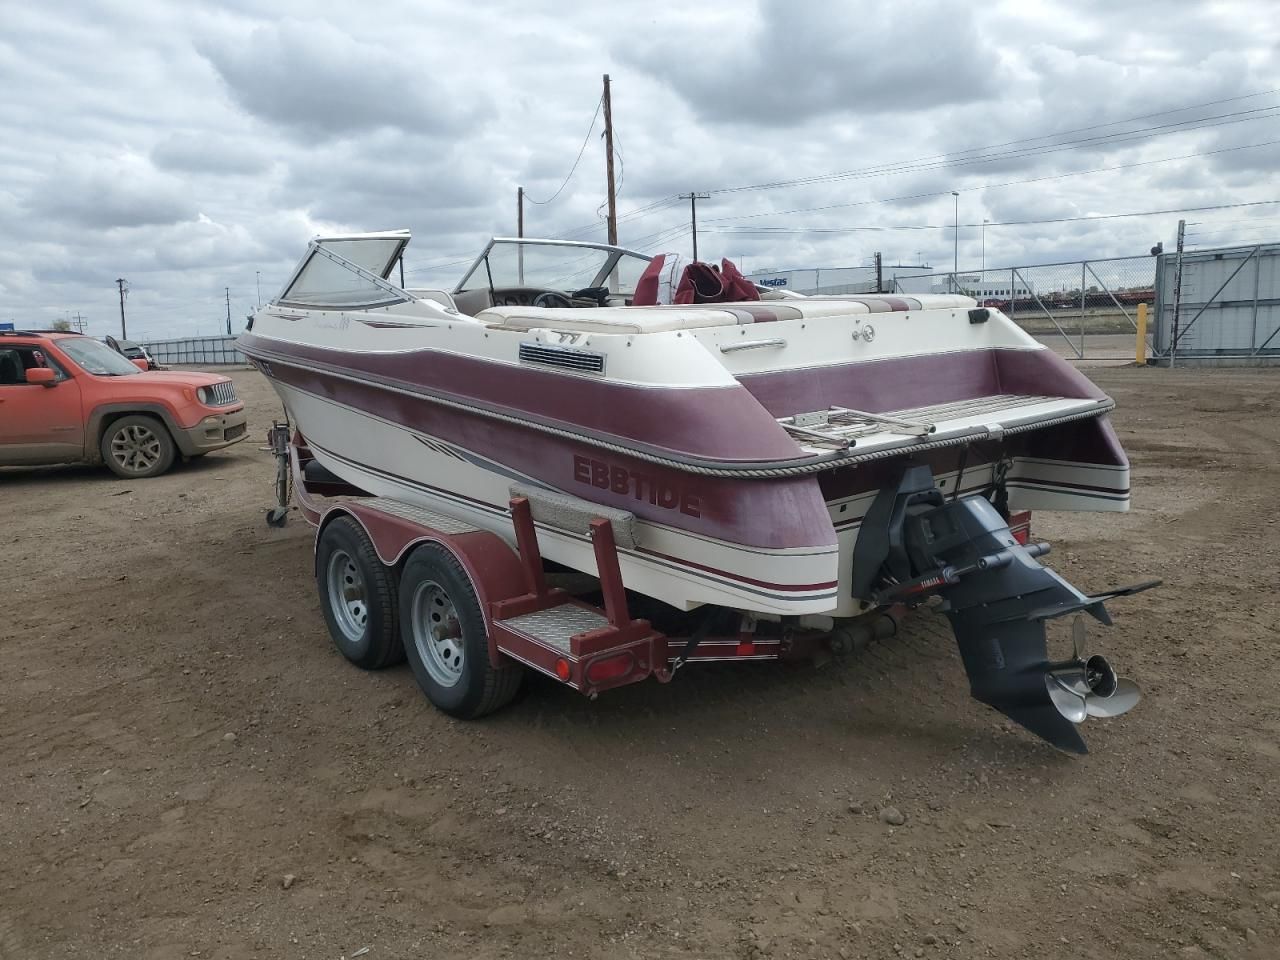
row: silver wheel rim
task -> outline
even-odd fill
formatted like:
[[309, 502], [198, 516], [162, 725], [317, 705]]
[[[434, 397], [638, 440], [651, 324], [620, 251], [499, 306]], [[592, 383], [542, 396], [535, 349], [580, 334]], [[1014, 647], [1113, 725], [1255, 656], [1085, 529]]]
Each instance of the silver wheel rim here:
[[434, 581], [424, 581], [418, 585], [414, 592], [410, 625], [414, 644], [420, 659], [432, 679], [441, 686], [452, 687], [460, 681], [465, 665], [465, 655], [460, 624], [455, 606], [444, 588]]
[[162, 455], [162, 446], [160, 438], [148, 427], [138, 424], [131, 424], [120, 429], [113, 435], [110, 447], [112, 459], [123, 469], [129, 472], [144, 472], [160, 462]]
[[335, 550], [330, 556], [326, 572], [328, 600], [334, 619], [345, 639], [357, 644], [364, 636], [368, 619], [368, 607], [364, 581], [352, 557], [343, 550]]

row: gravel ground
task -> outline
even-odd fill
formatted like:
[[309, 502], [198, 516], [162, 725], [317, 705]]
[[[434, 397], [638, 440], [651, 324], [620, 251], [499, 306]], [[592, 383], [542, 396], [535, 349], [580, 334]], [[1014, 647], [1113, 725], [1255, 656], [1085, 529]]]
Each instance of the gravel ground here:
[[952, 641], [939, 621], [920, 615], [900, 637], [825, 666], [688, 667], [672, 685], [637, 684], [591, 702], [540, 679], [510, 708], [479, 723], [454, 722], [427, 705], [406, 667], [369, 675], [346, 664], [326, 637], [311, 575], [308, 527], [266, 528], [273, 465], [257, 443], [278, 408], [256, 372], [233, 374], [251, 412], [251, 440], [151, 481], [126, 482], [89, 467], [0, 471], [0, 691], [0, 957], [261, 958], [795, 957], [1228, 958], [1280, 956], [1279, 713], [1276, 659], [1280, 532], [1274, 524], [1280, 379], [1276, 371], [1090, 369], [1121, 406], [1114, 419], [1134, 461], [1134, 511], [1126, 515], [1037, 514], [1036, 535], [1054, 542], [1051, 564], [1088, 590], [1163, 576], [1164, 588], [1112, 605], [1117, 625], [1092, 639], [1145, 688], [1145, 700], [1127, 717], [1088, 723], [1089, 757], [1063, 756], [972, 701]]

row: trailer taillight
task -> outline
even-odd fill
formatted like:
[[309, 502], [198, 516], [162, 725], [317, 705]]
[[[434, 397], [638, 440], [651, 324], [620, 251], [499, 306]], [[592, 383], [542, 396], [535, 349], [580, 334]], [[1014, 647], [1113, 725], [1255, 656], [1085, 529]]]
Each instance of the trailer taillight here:
[[1010, 515], [1008, 523], [1009, 529], [1015, 540], [1021, 545], [1025, 545], [1031, 541], [1031, 511], [1024, 511]]
[[562, 682], [569, 682], [571, 675], [571, 670], [570, 665], [567, 660], [561, 658], [556, 661], [555, 668], [556, 675]]
[[634, 659], [630, 651], [619, 654], [600, 658], [590, 663], [586, 671], [586, 680], [592, 684], [599, 684], [625, 677], [633, 669]]

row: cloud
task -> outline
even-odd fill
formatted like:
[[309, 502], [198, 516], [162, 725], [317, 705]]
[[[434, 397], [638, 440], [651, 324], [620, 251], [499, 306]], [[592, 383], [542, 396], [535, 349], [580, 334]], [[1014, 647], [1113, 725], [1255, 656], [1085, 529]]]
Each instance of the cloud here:
[[248, 140], [236, 141], [207, 132], [192, 132], [172, 133], [153, 148], [150, 157], [157, 168], [183, 173], [210, 174], [220, 176], [231, 176], [261, 174], [270, 168], [272, 159], [262, 147]]
[[[91, 334], [118, 329], [115, 277], [130, 278], [129, 332], [170, 335], [219, 329], [229, 287], [235, 318], [282, 284], [311, 236], [321, 232], [407, 226], [415, 232], [406, 263], [413, 282], [451, 284], [489, 236], [514, 232], [516, 187], [544, 200], [558, 189], [587, 138], [580, 164], [555, 203], [524, 206], [527, 234], [603, 240], [604, 154], [601, 119], [587, 136], [604, 72], [612, 76], [621, 243], [647, 251], [690, 248], [688, 190], [712, 191], [698, 206], [700, 253], [747, 258], [748, 267], [836, 267], [868, 260], [953, 262], [954, 189], [963, 225], [1271, 199], [1280, 128], [1278, 109], [1215, 128], [1016, 152], [1000, 145], [1029, 138], [1042, 147], [1189, 118], [1280, 105], [1280, 95], [1247, 97], [1280, 87], [1280, 23], [1269, 0], [1227, 0], [1169, 11], [1167, 0], [1002, 0], [966, 5], [930, 0], [833, 4], [807, 0], [740, 0], [697, 7], [617, 0], [606, 8], [579, 0], [384, 0], [373, 10], [338, 0], [214, 0], [192, 5], [146, 0], [63, 0], [56, 4], [7, 4], [0, 38], [0, 319], [44, 324], [68, 310], [89, 316]], [[1143, 253], [1158, 239], [1171, 248], [1179, 215], [987, 228], [961, 227], [960, 266], [1019, 264]], [[1199, 236], [1224, 242], [1280, 224], [1280, 206], [1197, 213]], [[1168, 158], [1226, 146], [1245, 149], [1175, 161]], [[985, 145], [980, 163], [946, 163]], [[810, 182], [752, 190], [730, 189], [817, 177]], [[1079, 172], [1148, 160], [1145, 166], [1091, 173]]]
[[168, 225], [196, 218], [197, 210], [180, 181], [155, 169], [147, 159], [134, 155], [100, 156], [88, 155], [60, 159], [27, 198], [26, 208], [29, 215], [88, 229]]
[[995, 97], [1001, 87], [1003, 69], [991, 37], [981, 35], [967, 6], [936, 0], [905, 0], [870, 11], [858, 4], [832, 4], [823, 0], [762, 0], [758, 18], [727, 9], [724, 15], [676, 33], [656, 32], [641, 37], [621, 54], [627, 61], [668, 82], [704, 123], [734, 123], [789, 127], [812, 117], [899, 114], [907, 111], [970, 103]]
[[456, 132], [464, 120], [463, 104], [441, 81], [429, 59], [363, 42], [327, 22], [290, 20], [256, 27], [245, 37], [223, 35], [197, 44], [197, 48], [216, 70], [236, 102], [256, 119], [304, 138], [343, 137], [389, 126], [441, 134]]

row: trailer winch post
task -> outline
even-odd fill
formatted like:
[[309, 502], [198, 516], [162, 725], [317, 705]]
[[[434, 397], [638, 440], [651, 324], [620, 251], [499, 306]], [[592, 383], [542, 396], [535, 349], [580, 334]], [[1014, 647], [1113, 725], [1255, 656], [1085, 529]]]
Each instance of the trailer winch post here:
[[524, 497], [516, 497], [510, 500], [510, 506], [517, 542], [518, 549], [525, 576], [527, 592], [534, 596], [541, 597], [547, 593], [547, 589], [544, 570], [531, 509], [528, 499]]
[[631, 623], [611, 520], [597, 518], [590, 521], [590, 537], [592, 541], [607, 619], [612, 627], [620, 629]]

